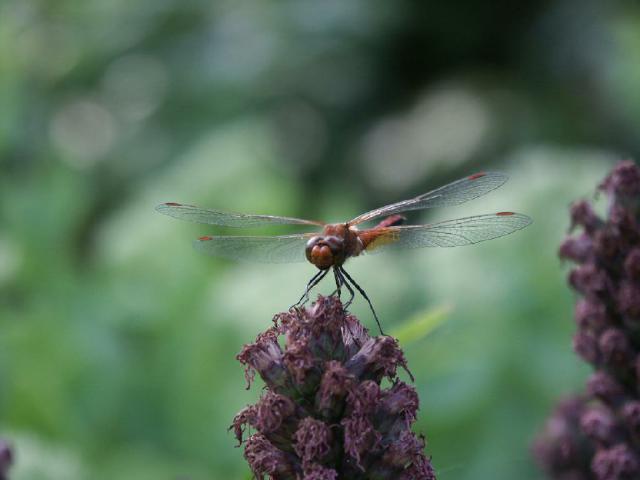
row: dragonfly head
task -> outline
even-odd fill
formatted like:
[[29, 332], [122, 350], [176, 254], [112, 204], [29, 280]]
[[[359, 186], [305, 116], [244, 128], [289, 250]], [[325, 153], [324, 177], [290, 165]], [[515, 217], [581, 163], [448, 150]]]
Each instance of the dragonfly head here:
[[321, 270], [325, 270], [335, 265], [342, 265], [346, 259], [343, 239], [332, 235], [325, 235], [321, 236], [313, 236], [307, 243], [305, 252], [308, 260]]

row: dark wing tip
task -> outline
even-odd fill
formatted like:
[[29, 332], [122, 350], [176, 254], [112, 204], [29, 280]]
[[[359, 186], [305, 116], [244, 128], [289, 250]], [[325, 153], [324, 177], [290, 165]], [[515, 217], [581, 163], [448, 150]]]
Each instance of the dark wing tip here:
[[168, 210], [172, 207], [178, 207], [183, 206], [182, 204], [174, 202], [165, 202], [167, 203], [162, 203], [156, 206], [155, 209], [158, 212], [166, 214]]
[[494, 186], [491, 190], [499, 187], [508, 181], [509, 177], [508, 175], [502, 172], [498, 171], [482, 171], [466, 177], [466, 180], [472, 182], [481, 179], [485, 179], [487, 183]]
[[475, 180], [482, 177], [486, 176], [486, 172], [480, 172], [471, 175], [467, 177], [469, 181], [470, 180]]

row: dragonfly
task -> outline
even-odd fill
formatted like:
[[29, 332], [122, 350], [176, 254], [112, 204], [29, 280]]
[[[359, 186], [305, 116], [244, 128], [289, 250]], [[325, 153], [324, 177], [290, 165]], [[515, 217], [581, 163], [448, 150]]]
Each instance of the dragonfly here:
[[[508, 235], [529, 225], [533, 221], [526, 215], [508, 211], [472, 216], [428, 224], [404, 225], [406, 218], [400, 214], [417, 210], [458, 205], [482, 196], [503, 185], [509, 179], [506, 174], [499, 172], [481, 172], [463, 178], [418, 196], [369, 211], [343, 223], [328, 223], [284, 216], [231, 213], [172, 202], [160, 204], [156, 208], [160, 213], [186, 221], [228, 227], [256, 227], [272, 225], [301, 225], [322, 230], [317, 232], [274, 236], [227, 236], [205, 235], [194, 241], [195, 249], [210, 255], [248, 262], [278, 263], [309, 262], [319, 269], [309, 281], [301, 298], [295, 306], [307, 301], [310, 291], [333, 270], [338, 297], [343, 286], [349, 291], [350, 298], [344, 305], [347, 309], [355, 297], [355, 288], [368, 303], [381, 334], [384, 334], [379, 320], [371, 301], [364, 290], [345, 270], [344, 265], [349, 258], [396, 249], [409, 249], [427, 247], [454, 247], [474, 244]], [[364, 223], [384, 217], [378, 224], [369, 228], [360, 228]]]

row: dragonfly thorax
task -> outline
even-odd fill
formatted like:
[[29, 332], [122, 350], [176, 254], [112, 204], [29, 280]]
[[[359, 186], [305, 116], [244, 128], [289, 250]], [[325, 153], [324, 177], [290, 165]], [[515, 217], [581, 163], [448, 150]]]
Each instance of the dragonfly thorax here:
[[305, 252], [308, 260], [318, 268], [322, 270], [326, 270], [333, 266], [341, 266], [345, 262], [347, 258], [360, 254], [363, 249], [363, 244], [358, 236], [354, 227], [349, 227], [345, 224], [331, 224], [325, 226], [324, 230], [322, 235], [312, 237], [307, 243]]
[[346, 259], [343, 239], [333, 235], [313, 236], [307, 243], [305, 252], [308, 260], [321, 270], [325, 270], [335, 265], [342, 265]]

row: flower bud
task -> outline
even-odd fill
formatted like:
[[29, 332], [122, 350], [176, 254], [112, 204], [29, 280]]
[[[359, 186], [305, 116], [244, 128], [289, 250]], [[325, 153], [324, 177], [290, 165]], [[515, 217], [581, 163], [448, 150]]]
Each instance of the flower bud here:
[[612, 405], [618, 405], [624, 398], [624, 389], [617, 381], [608, 374], [602, 371], [597, 371], [589, 379], [587, 385], [587, 392], [592, 396], [598, 398], [607, 404]]
[[544, 429], [533, 444], [533, 454], [540, 467], [552, 478], [560, 479], [569, 474], [573, 475], [576, 472], [589, 472], [593, 448], [580, 428], [580, 420], [586, 408], [585, 398], [580, 397], [569, 397], [560, 402], [551, 416], [547, 421]]
[[255, 434], [247, 439], [245, 443], [244, 455], [252, 471], [257, 478], [263, 478], [264, 475], [268, 475], [274, 478], [295, 480], [297, 476], [293, 457], [278, 449], [274, 446], [263, 436], [259, 434]]
[[607, 294], [611, 289], [611, 284], [606, 271], [599, 269], [594, 263], [587, 263], [583, 265], [575, 268], [569, 273], [569, 282], [572, 287], [579, 292], [585, 295], [591, 295], [595, 296]]
[[602, 224], [602, 221], [594, 212], [590, 204], [585, 201], [581, 201], [574, 203], [571, 207], [571, 229], [573, 229], [577, 226], [582, 226], [588, 234], [594, 231]]
[[603, 407], [591, 407], [582, 414], [580, 421], [580, 427], [587, 436], [598, 444], [610, 446], [623, 439], [619, 428], [614, 417], [609, 410]]
[[592, 334], [584, 332], [577, 332], [573, 339], [573, 343], [574, 351], [587, 362], [597, 366], [600, 356], [597, 339]]
[[640, 460], [635, 452], [627, 444], [620, 444], [610, 448], [598, 450], [593, 459], [592, 466], [592, 470], [597, 480], [630, 480], [639, 478], [640, 472]]
[[332, 442], [332, 437], [330, 428], [324, 422], [307, 417], [299, 422], [297, 430], [294, 435], [294, 449], [297, 455], [302, 459], [303, 465], [309, 464], [316, 461], [322, 462], [331, 450]]
[[627, 198], [640, 197], [640, 170], [633, 161], [628, 160], [619, 163], [600, 185], [599, 189], [606, 192], [617, 200], [621, 197]]
[[636, 246], [628, 253], [625, 259], [624, 265], [625, 273], [632, 279], [636, 281], [640, 281], [640, 246]]
[[12, 465], [14, 460], [13, 450], [7, 442], [1, 439], [0, 440], [0, 480], [8, 480], [8, 472]]
[[619, 288], [617, 299], [617, 304], [620, 311], [625, 316], [640, 322], [640, 284], [635, 282], [627, 281], [623, 281]]
[[574, 262], [583, 263], [589, 258], [593, 251], [593, 243], [591, 238], [587, 234], [583, 234], [576, 237], [568, 237], [561, 245], [559, 252], [559, 256], [564, 259], [573, 260]]
[[640, 439], [640, 401], [634, 400], [625, 404], [622, 409], [622, 418], [626, 425], [629, 429], [630, 434], [634, 437]]
[[618, 229], [609, 227], [600, 229], [594, 232], [592, 246], [593, 244], [593, 250], [599, 259], [602, 260], [615, 261], [616, 257], [620, 255], [624, 251], [626, 244], [624, 237], [620, 235]]
[[285, 367], [283, 363], [283, 353], [277, 341], [277, 336], [273, 330], [270, 330], [259, 336], [255, 343], [244, 346], [242, 350], [236, 357], [241, 363], [245, 365], [245, 377], [249, 388], [256, 371], [257, 371], [266, 384], [274, 391], [278, 391], [286, 388], [286, 374]]
[[370, 378], [379, 382], [384, 376], [395, 377], [397, 367], [406, 365], [402, 351], [399, 348], [396, 340], [387, 336], [378, 337], [371, 338], [365, 342], [360, 350], [346, 363], [346, 367], [351, 374], [364, 378]]
[[616, 328], [609, 328], [604, 331], [598, 339], [599, 349], [602, 355], [603, 362], [611, 368], [626, 371], [633, 369], [634, 353], [632, 347], [626, 334], [622, 329]]
[[608, 316], [606, 306], [599, 300], [592, 298], [583, 298], [577, 302], [575, 312], [575, 320], [580, 330], [590, 330], [595, 332], [599, 332], [608, 326], [612, 325], [612, 321]]

